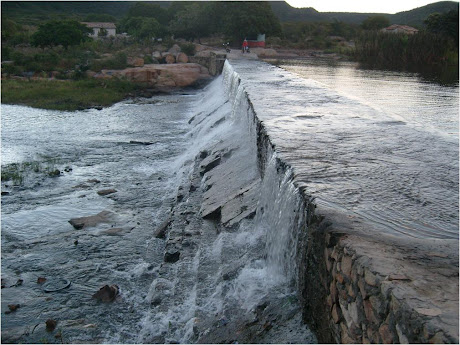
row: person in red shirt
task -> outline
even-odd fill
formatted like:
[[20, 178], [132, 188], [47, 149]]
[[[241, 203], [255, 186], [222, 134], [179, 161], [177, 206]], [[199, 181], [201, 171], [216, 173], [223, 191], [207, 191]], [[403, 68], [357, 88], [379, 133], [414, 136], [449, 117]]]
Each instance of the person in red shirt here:
[[246, 37], [243, 42], [242, 48], [243, 52], [243, 53], [247, 51], [248, 47], [248, 43], [246, 39]]

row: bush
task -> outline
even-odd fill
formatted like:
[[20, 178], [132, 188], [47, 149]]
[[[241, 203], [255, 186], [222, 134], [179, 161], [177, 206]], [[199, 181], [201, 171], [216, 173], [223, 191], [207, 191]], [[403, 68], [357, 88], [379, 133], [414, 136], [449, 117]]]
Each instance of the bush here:
[[23, 73], [24, 71], [23, 67], [14, 65], [15, 64], [3, 64], [2, 67], [2, 73], [7, 73], [10, 75], [19, 75]]
[[181, 49], [182, 52], [189, 56], [193, 56], [195, 53], [195, 49], [196, 51], [195, 45], [192, 43], [180, 43], [179, 45]]
[[399, 34], [392, 34], [377, 32], [364, 32], [356, 42], [355, 56], [357, 60], [369, 65], [376, 67], [393, 68], [399, 69], [411, 67], [422, 67], [431, 65], [444, 64], [449, 60], [450, 52], [454, 50], [454, 46], [447, 37], [423, 31], [413, 35]]
[[10, 60], [11, 50], [11, 48], [9, 47], [2, 47], [1, 52], [1, 57], [2, 61]]
[[99, 71], [103, 69], [123, 69], [127, 67], [127, 56], [124, 52], [119, 52], [113, 57], [108, 59], [95, 61], [93, 60], [91, 64], [91, 70], [95, 71]]

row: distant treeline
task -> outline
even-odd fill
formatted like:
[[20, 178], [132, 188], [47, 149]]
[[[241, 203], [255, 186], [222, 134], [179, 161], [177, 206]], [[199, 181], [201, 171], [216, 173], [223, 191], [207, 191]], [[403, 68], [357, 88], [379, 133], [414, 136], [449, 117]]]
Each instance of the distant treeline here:
[[[211, 35], [221, 34], [232, 40], [239, 42], [243, 40], [245, 36], [253, 36], [263, 32], [269, 36], [282, 36], [280, 21], [273, 12], [268, 2], [262, 1], [254, 2], [179, 1], [161, 3], [157, 2], [52, 2], [2, 2], [2, 19], [9, 20], [26, 27], [43, 25], [45, 21], [54, 20], [65, 20], [107, 22], [116, 22], [118, 34], [125, 32], [136, 38], [143, 39], [157, 38], [174, 35], [176, 37], [192, 40]], [[105, 4], [112, 4], [115, 8], [119, 9], [118, 16], [114, 16], [114, 11], [107, 12], [110, 8]], [[4, 27], [2, 23], [2, 36]]]
[[[318, 22], [324, 14], [310, 8], [294, 9], [284, 2], [244, 1], [174, 1], [170, 2], [90, 2], [2, 2], [2, 60], [13, 60], [14, 64], [2, 67], [14, 71], [19, 65], [25, 71], [32, 67], [36, 70], [45, 66], [49, 71], [56, 63], [64, 69], [76, 60], [70, 56], [65, 64], [62, 59], [68, 54], [52, 51], [53, 47], [82, 47], [76, 54], [80, 57], [80, 51], [94, 51], [107, 49], [113, 55], [118, 48], [128, 51], [125, 43], [102, 43], [88, 42], [86, 29], [78, 23], [82, 21], [101, 22], [116, 22], [118, 33], [127, 33], [131, 41], [149, 47], [154, 39], [162, 38], [167, 45], [177, 38], [198, 42], [205, 37], [215, 37], [214, 42], [230, 42], [231, 46], [239, 46], [244, 38], [254, 38], [260, 33], [266, 34], [267, 46], [277, 49], [289, 48], [302, 49], [315, 49], [343, 54], [372, 66], [390, 68], [402, 68], [430, 64], [451, 64], [458, 61], [458, 3], [447, 1], [432, 4], [400, 14], [408, 18], [418, 18], [422, 13], [426, 16], [418, 34], [413, 35], [381, 33], [379, 30], [391, 24], [388, 15], [362, 15], [360, 23], [352, 23], [333, 17]], [[27, 45], [49, 50], [40, 53], [26, 50]], [[315, 18], [311, 21], [298, 21], [309, 14]], [[444, 11], [454, 5], [455, 10]], [[279, 17], [293, 21], [280, 21]], [[92, 59], [98, 60], [96, 53]], [[428, 12], [436, 9], [441, 12]]]

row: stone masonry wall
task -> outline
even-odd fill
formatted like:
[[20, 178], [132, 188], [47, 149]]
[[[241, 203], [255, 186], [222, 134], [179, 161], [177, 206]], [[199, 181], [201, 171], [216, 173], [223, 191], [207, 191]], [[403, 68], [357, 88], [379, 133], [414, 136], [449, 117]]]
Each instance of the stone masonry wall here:
[[458, 270], [447, 255], [439, 252], [426, 252], [431, 262], [427, 262], [422, 253], [392, 244], [381, 243], [353, 235], [345, 235], [321, 230], [321, 225], [316, 224], [309, 240], [309, 247], [307, 251], [307, 264], [303, 272], [302, 297], [305, 307], [305, 318], [316, 332], [320, 342], [331, 343], [458, 343]]
[[225, 54], [217, 54], [211, 51], [210, 56], [193, 56], [189, 57], [189, 62], [194, 63], [196, 63], [206, 67], [209, 71], [209, 73], [213, 76], [215, 76], [222, 73], [223, 67], [225, 62], [226, 56]]

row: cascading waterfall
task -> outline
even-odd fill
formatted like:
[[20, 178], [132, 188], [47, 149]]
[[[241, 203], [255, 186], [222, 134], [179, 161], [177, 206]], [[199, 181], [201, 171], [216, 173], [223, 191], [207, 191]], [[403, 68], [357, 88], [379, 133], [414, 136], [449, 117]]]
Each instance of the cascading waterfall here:
[[297, 249], [299, 242], [299, 231], [305, 231], [304, 203], [300, 196], [298, 188], [294, 186], [292, 169], [281, 164], [276, 153], [266, 142], [264, 147], [257, 147], [257, 117], [249, 103], [247, 94], [238, 75], [233, 69], [231, 65], [227, 60], [223, 72], [224, 84], [230, 99], [234, 99], [232, 114], [238, 114], [236, 121], [243, 122], [243, 127], [248, 129], [251, 142], [256, 149], [263, 152], [263, 162], [258, 162], [263, 177], [254, 226], [264, 228], [266, 232], [266, 249], [267, 264], [274, 273], [283, 275], [295, 282], [297, 274]]
[[[276, 154], [270, 147], [257, 147], [269, 143], [258, 138], [260, 126], [239, 76], [227, 61], [223, 74], [204, 89], [190, 112], [190, 123], [193, 127], [189, 133], [191, 143], [188, 150], [179, 158], [184, 164], [183, 180], [177, 192], [184, 194], [175, 208], [166, 248], [177, 248], [181, 242], [179, 261], [158, 268], [158, 277], [152, 283], [146, 301], [154, 306], [144, 319], [139, 342], [264, 342], [288, 339], [292, 342], [312, 342], [315, 338], [301, 321], [300, 308], [295, 298], [296, 258], [297, 242], [304, 220], [299, 194], [292, 181], [293, 173], [289, 167], [281, 166]], [[268, 334], [270, 328], [278, 322], [286, 329], [277, 335]], [[246, 219], [232, 220], [239, 212], [243, 213], [252, 206], [253, 212], [248, 211]], [[199, 216], [208, 213], [217, 219], [207, 220]], [[191, 243], [184, 248], [184, 233], [189, 233], [187, 240]], [[275, 321], [269, 318], [277, 314]], [[262, 154], [263, 162], [258, 161]]]

